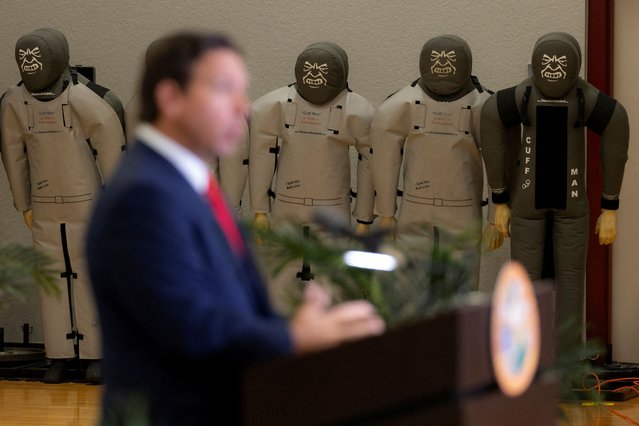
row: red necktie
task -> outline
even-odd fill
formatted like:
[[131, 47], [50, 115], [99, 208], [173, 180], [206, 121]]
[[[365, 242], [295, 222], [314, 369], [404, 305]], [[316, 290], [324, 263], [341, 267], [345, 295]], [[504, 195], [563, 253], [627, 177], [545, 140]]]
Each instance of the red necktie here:
[[241, 255], [245, 252], [244, 243], [240, 231], [227, 205], [216, 181], [212, 176], [209, 181], [208, 198], [210, 201], [213, 213], [218, 223], [222, 229], [230, 246], [236, 255]]

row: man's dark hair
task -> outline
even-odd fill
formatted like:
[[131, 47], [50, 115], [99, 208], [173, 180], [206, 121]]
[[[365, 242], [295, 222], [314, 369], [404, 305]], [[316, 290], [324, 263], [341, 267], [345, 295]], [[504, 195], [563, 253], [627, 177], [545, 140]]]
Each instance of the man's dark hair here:
[[159, 112], [155, 100], [154, 91], [158, 83], [165, 79], [172, 79], [184, 90], [190, 81], [193, 64], [209, 51], [217, 49], [229, 49], [241, 54], [240, 50], [230, 39], [223, 35], [212, 33], [188, 31], [183, 31], [166, 36], [153, 42], [153, 48], [148, 52], [142, 78], [140, 91], [141, 95], [141, 108], [140, 117], [141, 121], [154, 122], [158, 117]]

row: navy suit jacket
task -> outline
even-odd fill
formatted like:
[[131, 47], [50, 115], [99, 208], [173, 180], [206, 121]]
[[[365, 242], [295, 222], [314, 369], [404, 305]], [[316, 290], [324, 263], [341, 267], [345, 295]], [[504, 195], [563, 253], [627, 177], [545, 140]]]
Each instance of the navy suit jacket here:
[[103, 333], [104, 420], [118, 421], [129, 409], [138, 410], [146, 403], [153, 423], [170, 425], [229, 424], [239, 423], [241, 374], [248, 363], [292, 352], [292, 345], [286, 322], [272, 311], [262, 281], [249, 254], [240, 259], [233, 253], [214, 217], [207, 200], [197, 193], [171, 163], [143, 143], [136, 143], [124, 158], [96, 205], [87, 236], [88, 262]]

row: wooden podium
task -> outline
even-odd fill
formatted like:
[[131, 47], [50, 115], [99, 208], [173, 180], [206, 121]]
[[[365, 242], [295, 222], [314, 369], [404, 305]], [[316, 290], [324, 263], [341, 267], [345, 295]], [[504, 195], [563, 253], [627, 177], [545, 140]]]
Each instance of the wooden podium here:
[[540, 313], [541, 331], [541, 351], [537, 377], [528, 390], [519, 397], [511, 398], [503, 394], [496, 384], [490, 354], [490, 305], [488, 301], [468, 306], [388, 332], [380, 336], [343, 345], [337, 348], [305, 356], [280, 359], [251, 367], [244, 376], [244, 402], [243, 417], [245, 425], [338, 425], [342, 424], [395, 425], [537, 426], [555, 424], [557, 405], [555, 382], [540, 373], [550, 367], [554, 359], [553, 338], [553, 292], [545, 287], [536, 290]]

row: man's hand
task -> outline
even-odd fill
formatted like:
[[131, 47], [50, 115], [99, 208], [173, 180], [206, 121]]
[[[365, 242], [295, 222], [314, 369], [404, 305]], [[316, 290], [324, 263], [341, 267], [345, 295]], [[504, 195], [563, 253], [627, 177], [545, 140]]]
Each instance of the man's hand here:
[[504, 237], [510, 237], [509, 229], [511, 217], [511, 211], [507, 204], [495, 204], [495, 225], [497, 229]]
[[385, 325], [382, 319], [377, 315], [373, 306], [365, 301], [346, 302], [330, 308], [330, 293], [312, 282], [307, 288], [304, 294], [304, 301], [295, 314], [289, 326], [293, 341], [295, 353], [305, 353], [330, 348], [343, 342], [383, 333]]
[[599, 235], [599, 243], [602, 245], [608, 245], [614, 242], [616, 238], [616, 210], [610, 210], [602, 209], [601, 213], [597, 221], [596, 226], [595, 233]]

